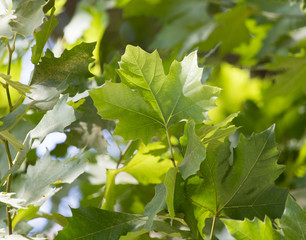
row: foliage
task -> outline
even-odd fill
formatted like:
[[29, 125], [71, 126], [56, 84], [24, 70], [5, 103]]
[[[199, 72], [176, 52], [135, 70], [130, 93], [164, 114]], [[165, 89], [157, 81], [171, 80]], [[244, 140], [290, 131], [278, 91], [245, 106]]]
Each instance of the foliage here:
[[[1, 239], [173, 239], [304, 239], [306, 235], [305, 198], [297, 196], [296, 191], [305, 192], [306, 183], [305, 80], [305, 29], [306, 19], [303, 1], [234, 0], [230, 1], [138, 0], [84, 1], [0, 0], [0, 184], [0, 233]], [[80, 206], [72, 209], [69, 217], [60, 211], [63, 201], [77, 191], [81, 199], [75, 199]], [[31, 231], [31, 219], [45, 218], [48, 223], [40, 230]], [[49, 137], [56, 132], [65, 136], [64, 140], [53, 139], [54, 146], [43, 149]], [[50, 212], [44, 212], [45, 201], [50, 205]], [[33, 67], [32, 75], [24, 70]], [[59, 225], [62, 231], [53, 231]]]

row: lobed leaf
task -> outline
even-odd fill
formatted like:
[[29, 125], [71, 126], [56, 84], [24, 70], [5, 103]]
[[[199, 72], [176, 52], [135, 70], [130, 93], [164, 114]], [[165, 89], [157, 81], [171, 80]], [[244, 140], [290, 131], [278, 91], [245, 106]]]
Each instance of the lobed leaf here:
[[239, 138], [238, 146], [234, 148], [233, 163], [229, 161], [231, 154], [229, 141], [225, 143], [213, 152], [207, 152], [206, 159], [201, 166], [199, 176], [192, 177], [187, 180], [186, 191], [187, 197], [194, 206], [194, 213], [199, 222], [199, 232], [204, 226], [205, 218], [216, 216], [228, 216], [234, 219], [242, 219], [247, 218], [252, 219], [256, 217], [263, 220], [266, 215], [273, 219], [281, 216], [283, 211], [288, 190], [274, 187], [274, 182], [284, 168], [276, 164], [279, 153], [274, 140], [274, 126], [267, 130], [259, 134], [254, 134], [248, 139], [243, 136]]
[[174, 61], [171, 66], [169, 74], [165, 76], [164, 72], [162, 62], [156, 51], [151, 54], [145, 52], [138, 47], [127, 46], [126, 51], [121, 60], [118, 72], [122, 82], [117, 84], [108, 82], [99, 89], [90, 90], [90, 94], [100, 115], [105, 119], [119, 120], [114, 133], [120, 135], [126, 139], [133, 139], [140, 138], [146, 145], [160, 128], [167, 130], [170, 126], [182, 120], [192, 118], [197, 123], [204, 121], [208, 110], [215, 106], [215, 100], [219, 92], [218, 88], [207, 86], [201, 84], [202, 69], [198, 68], [197, 63], [197, 57], [195, 52], [184, 58], [182, 62]]

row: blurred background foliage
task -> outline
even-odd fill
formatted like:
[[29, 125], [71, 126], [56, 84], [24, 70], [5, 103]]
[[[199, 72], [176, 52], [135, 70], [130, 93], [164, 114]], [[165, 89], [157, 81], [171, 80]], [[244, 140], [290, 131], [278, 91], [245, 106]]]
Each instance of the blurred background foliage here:
[[[253, 132], [261, 132], [276, 122], [276, 140], [281, 151], [279, 163], [286, 165], [286, 170], [277, 181], [278, 185], [290, 188], [296, 196], [306, 196], [306, 32], [305, 1], [296, 0], [161, 0], [55, 0], [55, 15], [58, 22], [46, 45], [58, 58], [64, 49], [71, 49], [83, 42], [97, 42], [93, 53], [95, 60], [90, 67], [93, 78], [77, 89], [68, 88], [69, 95], [77, 99], [79, 93], [110, 80], [116, 82], [120, 81], [115, 69], [119, 69], [118, 62], [127, 44], [137, 45], [149, 52], [157, 49], [163, 59], [164, 66], [167, 72], [173, 59], [181, 60], [186, 54], [198, 50], [199, 65], [205, 66], [201, 82], [222, 88], [221, 94], [217, 101], [218, 107], [210, 111], [211, 124], [219, 123], [232, 113], [240, 113], [233, 121], [242, 133], [249, 135]], [[103, 167], [120, 160], [120, 154], [126, 143], [121, 139], [108, 133], [114, 128], [114, 123], [100, 119], [90, 99], [86, 97], [86, 101], [78, 104], [71, 103], [80, 116], [66, 131], [66, 139], [51, 150], [51, 155], [58, 157], [66, 156], [70, 145], [80, 148], [87, 144], [87, 148], [96, 149], [92, 153], [87, 173], [82, 175], [77, 182], [52, 198], [53, 208], [78, 183], [83, 197], [80, 203], [84, 206], [98, 205], [99, 197], [106, 179], [97, 170], [103, 157]], [[116, 192], [118, 196], [118, 205], [125, 212], [138, 213], [142, 211], [146, 203], [155, 193], [152, 185], [136, 185], [130, 184], [116, 184]], [[35, 40], [31, 38], [21, 39], [17, 38], [11, 73], [15, 80], [28, 84], [33, 66], [27, 63], [32, 44]], [[42, 118], [43, 113], [36, 111], [26, 115], [24, 120], [15, 127], [16, 132], [20, 129], [29, 129]], [[8, 106], [4, 89], [0, 87], [0, 118], [8, 113]], [[8, 51], [1, 45], [0, 52], [0, 71], [6, 73]], [[35, 163], [37, 156], [35, 149], [28, 152], [27, 165]], [[17, 91], [11, 90], [12, 101], [18, 105], [21, 101]], [[106, 148], [112, 157], [106, 160]], [[131, 149], [137, 149], [140, 143], [136, 142]], [[133, 151], [124, 158], [127, 162]], [[117, 145], [121, 152], [114, 151]], [[110, 148], [107, 141], [115, 146]], [[16, 136], [21, 140], [25, 136]]]

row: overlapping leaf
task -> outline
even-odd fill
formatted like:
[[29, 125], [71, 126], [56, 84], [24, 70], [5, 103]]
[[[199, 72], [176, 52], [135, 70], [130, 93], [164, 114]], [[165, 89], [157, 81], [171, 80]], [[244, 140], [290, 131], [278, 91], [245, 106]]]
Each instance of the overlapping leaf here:
[[294, 200], [291, 196], [288, 196], [285, 210], [283, 215], [281, 219], [280, 220], [280, 226], [283, 231], [285, 235], [286, 239], [292, 240], [297, 239], [306, 239], [306, 211], [303, 210]]
[[274, 140], [273, 127], [259, 134], [254, 134], [248, 139], [243, 136], [240, 137], [238, 145], [234, 150], [233, 164], [229, 160], [231, 154], [229, 141], [218, 148], [217, 151], [207, 153], [206, 159], [201, 166], [199, 178], [198, 176], [189, 178], [186, 187], [186, 196], [194, 205], [194, 213], [199, 222], [198, 225], [200, 232], [207, 217], [216, 217], [225, 215], [235, 219], [242, 219], [247, 218], [252, 219], [256, 217], [264, 219], [265, 214], [274, 219], [281, 216], [283, 211], [288, 191], [285, 189], [276, 188], [273, 183], [282, 171], [283, 167], [276, 164], [277, 160], [279, 154]]
[[256, 218], [255, 219], [251, 221], [247, 219], [243, 221], [232, 220], [228, 219], [224, 219], [222, 220], [226, 225], [230, 233], [235, 239], [240, 240], [250, 239], [255, 240], [260, 240], [264, 239], [269, 240], [281, 240], [285, 239], [281, 234], [281, 233], [274, 229], [272, 225], [271, 221], [269, 218], [265, 218], [265, 221], [263, 222]]
[[204, 121], [208, 110], [215, 106], [215, 100], [219, 93], [219, 89], [201, 84], [202, 69], [198, 68], [197, 63], [197, 57], [195, 52], [191, 53], [181, 62], [174, 61], [171, 66], [169, 74], [165, 75], [163, 68], [162, 62], [156, 51], [151, 54], [145, 52], [138, 47], [127, 46], [126, 51], [121, 60], [119, 73], [122, 83], [119, 84], [108, 82], [101, 88], [90, 91], [90, 94], [93, 99], [99, 114], [106, 119], [110, 119], [119, 120], [114, 133], [122, 136], [127, 139], [133, 139], [140, 138], [146, 143], [150, 142], [151, 138], [161, 129], [167, 129], [172, 125], [182, 120], [191, 118], [197, 123]]
[[84, 172], [86, 164], [86, 160], [82, 156], [82, 152], [73, 157], [69, 158], [64, 161], [54, 160], [51, 157], [50, 153], [47, 151], [41, 159], [33, 166], [29, 166], [26, 175], [25, 175], [23, 187], [20, 188], [17, 194], [19, 198], [26, 200], [22, 205], [27, 206], [31, 205], [38, 206], [42, 205], [42, 203], [48, 199], [60, 189], [55, 186], [50, 185], [57, 182], [64, 183], [72, 183], [78, 176]]

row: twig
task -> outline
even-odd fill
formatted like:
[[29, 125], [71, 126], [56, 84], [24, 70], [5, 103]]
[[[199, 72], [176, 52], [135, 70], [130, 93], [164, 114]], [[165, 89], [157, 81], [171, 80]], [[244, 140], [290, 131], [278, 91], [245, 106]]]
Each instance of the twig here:
[[122, 153], [120, 149], [120, 155], [119, 159], [117, 163], [116, 169], [118, 169], [120, 164], [126, 153], [130, 147], [133, 142], [133, 140], [130, 140], [123, 151]]
[[173, 150], [170, 139], [170, 137], [167, 127], [166, 129], [166, 133], [169, 147], [171, 156], [171, 160], [174, 166], [175, 168], [176, 166], [176, 164], [174, 158]]

